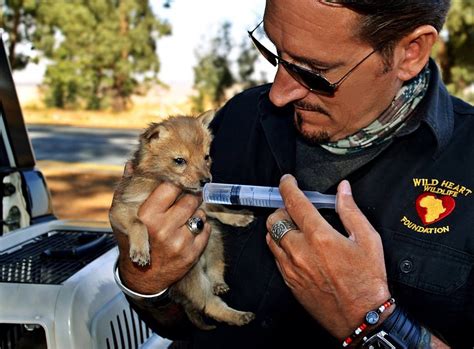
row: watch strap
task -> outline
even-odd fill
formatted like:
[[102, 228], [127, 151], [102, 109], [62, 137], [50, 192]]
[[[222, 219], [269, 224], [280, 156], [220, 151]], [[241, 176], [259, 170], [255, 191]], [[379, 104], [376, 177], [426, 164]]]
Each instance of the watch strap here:
[[402, 349], [416, 349], [420, 340], [421, 332], [421, 327], [419, 323], [415, 320], [410, 317], [400, 306], [397, 306], [393, 312], [381, 325], [379, 329], [384, 331], [388, 334], [395, 339], [398, 345], [402, 345]]

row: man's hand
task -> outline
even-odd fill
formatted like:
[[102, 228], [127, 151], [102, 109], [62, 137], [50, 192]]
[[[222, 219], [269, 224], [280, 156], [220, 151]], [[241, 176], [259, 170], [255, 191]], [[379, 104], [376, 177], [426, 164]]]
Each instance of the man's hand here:
[[[289, 231], [282, 239], [278, 246], [267, 233], [267, 241], [285, 281], [295, 296], [311, 315], [333, 335], [341, 340], [350, 334], [362, 321], [367, 312], [376, 308], [390, 298], [387, 282], [382, 243], [379, 235], [359, 209], [353, 199], [350, 186], [347, 181], [341, 182], [338, 188], [336, 209], [349, 237], [345, 237], [333, 228], [319, 213], [298, 187], [295, 179], [291, 176], [283, 176], [280, 185], [280, 191], [285, 203], [285, 209], [280, 209], [268, 217], [266, 229], [270, 230], [273, 224], [282, 219], [291, 219], [297, 226], [299, 230]], [[387, 317], [394, 307], [390, 307], [383, 315], [383, 319]]]
[[158, 186], [141, 207], [138, 214], [139, 218], [148, 228], [150, 246], [151, 264], [145, 267], [141, 267], [131, 262], [129, 255], [128, 236], [119, 231], [114, 231], [120, 251], [119, 266], [121, 280], [127, 287], [136, 292], [146, 294], [152, 294], [160, 292], [182, 278], [195, 263], [206, 246], [210, 232], [210, 226], [206, 222], [202, 232], [197, 235], [192, 234], [185, 224], [191, 216], [198, 216], [205, 221], [206, 217], [204, 212], [198, 208], [201, 202], [200, 198], [194, 195], [183, 194], [179, 188], [169, 183], [163, 183]]

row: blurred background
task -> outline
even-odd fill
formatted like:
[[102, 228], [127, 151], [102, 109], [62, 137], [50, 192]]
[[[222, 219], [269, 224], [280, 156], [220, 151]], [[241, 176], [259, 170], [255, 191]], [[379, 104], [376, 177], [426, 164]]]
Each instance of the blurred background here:
[[[13, 71], [18, 94], [40, 169], [45, 175], [52, 194], [56, 215], [60, 218], [106, 220], [114, 188], [121, 175], [123, 165], [137, 143], [137, 135], [149, 122], [158, 121], [170, 115], [195, 113], [220, 106], [228, 99], [245, 88], [272, 81], [275, 69], [261, 59], [248, 38], [246, 31], [255, 27], [262, 18], [266, 0], [217, 1], [213, 0], [0, 0], [0, 26]], [[434, 54], [450, 92], [464, 99], [474, 103], [474, 0], [453, 0], [447, 23], [435, 48]]]

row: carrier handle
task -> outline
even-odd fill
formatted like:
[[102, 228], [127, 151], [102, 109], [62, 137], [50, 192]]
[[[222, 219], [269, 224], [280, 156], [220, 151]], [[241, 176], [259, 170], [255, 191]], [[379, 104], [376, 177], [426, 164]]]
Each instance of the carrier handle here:
[[90, 253], [94, 252], [98, 249], [102, 247], [106, 242], [107, 234], [104, 234], [91, 241], [79, 246], [68, 249], [48, 249], [43, 251], [43, 255], [53, 258], [62, 258], [81, 257]]

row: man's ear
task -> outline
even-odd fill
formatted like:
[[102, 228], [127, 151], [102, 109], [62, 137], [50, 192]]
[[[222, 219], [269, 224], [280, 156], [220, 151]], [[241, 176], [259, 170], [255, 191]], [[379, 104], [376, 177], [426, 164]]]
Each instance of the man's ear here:
[[397, 63], [395, 63], [398, 70], [398, 78], [403, 81], [408, 81], [418, 74], [428, 62], [432, 48], [438, 37], [438, 33], [434, 27], [430, 25], [424, 25], [417, 28], [412, 32], [401, 39], [395, 48], [394, 57]]
[[216, 112], [216, 110], [209, 110], [199, 115], [198, 118], [206, 127], [208, 127], [215, 116]]

